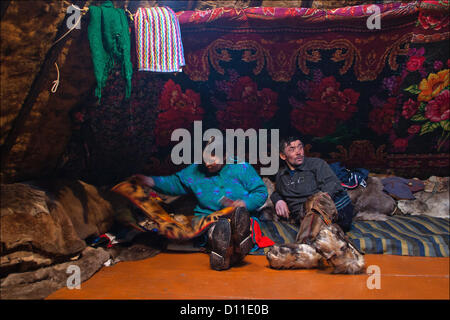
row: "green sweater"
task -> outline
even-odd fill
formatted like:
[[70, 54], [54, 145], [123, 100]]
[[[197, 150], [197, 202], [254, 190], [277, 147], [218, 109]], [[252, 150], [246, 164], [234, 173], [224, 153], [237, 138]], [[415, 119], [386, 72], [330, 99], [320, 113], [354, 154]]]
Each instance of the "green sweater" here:
[[126, 98], [130, 98], [131, 90], [132, 66], [130, 58], [130, 33], [126, 15], [123, 9], [116, 9], [111, 1], [105, 1], [100, 7], [96, 6], [90, 6], [89, 9], [90, 20], [88, 28], [88, 37], [90, 45], [94, 71], [97, 83], [95, 91], [95, 95], [100, 101], [101, 97], [101, 90], [105, 85], [110, 72], [115, 64], [120, 63], [122, 67], [122, 75], [126, 81]]
[[268, 196], [267, 189], [261, 178], [250, 164], [244, 162], [235, 164], [225, 164], [223, 168], [216, 174], [208, 174], [201, 170], [201, 165], [193, 164], [174, 174], [169, 176], [153, 176], [155, 184], [155, 190], [168, 195], [182, 195], [192, 193], [197, 197], [198, 204], [194, 210], [195, 216], [203, 216], [208, 215], [223, 208], [219, 201], [222, 196], [225, 196], [232, 200], [243, 200], [248, 210], [253, 213], [264, 204]]

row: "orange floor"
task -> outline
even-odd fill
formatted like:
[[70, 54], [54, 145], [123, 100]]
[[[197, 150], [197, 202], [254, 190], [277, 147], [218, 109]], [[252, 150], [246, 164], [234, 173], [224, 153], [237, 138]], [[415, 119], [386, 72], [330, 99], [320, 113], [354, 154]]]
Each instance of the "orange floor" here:
[[449, 258], [408, 257], [389, 255], [366, 255], [366, 266], [377, 265], [380, 269], [380, 288], [368, 289], [369, 274], [351, 275], [336, 275], [330, 274], [331, 269], [319, 270], [272, 270], [264, 256], [247, 256], [243, 265], [225, 271], [219, 272], [209, 269], [209, 256], [202, 253], [161, 253], [156, 256], [142, 261], [122, 262], [110, 267], [104, 267], [88, 280], [82, 283], [80, 290], [64, 288], [50, 295], [47, 299], [449, 299]]

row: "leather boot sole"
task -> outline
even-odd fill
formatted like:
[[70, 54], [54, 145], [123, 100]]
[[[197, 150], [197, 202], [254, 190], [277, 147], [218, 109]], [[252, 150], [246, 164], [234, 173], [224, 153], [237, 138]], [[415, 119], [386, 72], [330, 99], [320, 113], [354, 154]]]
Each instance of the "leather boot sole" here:
[[249, 253], [253, 246], [253, 242], [251, 237], [250, 226], [250, 215], [246, 208], [238, 207], [235, 211], [231, 218], [231, 224], [232, 236], [234, 251], [233, 263], [241, 261], [245, 256]]
[[216, 223], [213, 231], [211, 235], [211, 243], [210, 264], [211, 268], [218, 271], [225, 270], [230, 268], [230, 259], [233, 252], [232, 242], [231, 237], [231, 227], [228, 219], [224, 218], [220, 218]]

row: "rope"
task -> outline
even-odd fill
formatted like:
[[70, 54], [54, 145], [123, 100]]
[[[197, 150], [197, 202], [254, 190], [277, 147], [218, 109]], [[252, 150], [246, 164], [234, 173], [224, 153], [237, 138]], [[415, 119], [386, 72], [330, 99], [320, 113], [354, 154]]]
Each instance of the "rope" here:
[[53, 85], [51, 91], [53, 93], [55, 93], [57, 90], [59, 83], [60, 74], [59, 71], [58, 65], [55, 61], [55, 65], [57, 72], [57, 79], [53, 81]]
[[73, 7], [78, 10], [82, 12], [82, 13], [74, 25], [62, 36], [51, 45], [53, 46], [63, 39], [65, 37], [72, 31], [77, 27], [80, 22], [82, 17], [87, 11], [86, 9], [81, 9], [77, 6], [72, 4]]
[[[81, 9], [77, 6], [73, 4], [71, 4], [75, 9], [80, 11], [82, 13], [81, 14], [75, 24], [64, 34], [52, 44], [50, 48], [57, 44], [60, 41], [64, 38], [78, 26], [80, 22], [82, 17], [88, 12], [89, 8], [84, 7], [86, 8]], [[58, 88], [60, 75], [58, 66], [56, 62], [55, 61], [55, 65], [57, 72], [57, 79], [53, 81], [53, 85], [51, 90], [52, 94], [56, 92]], [[134, 21], [133, 20], [134, 15], [126, 8], [125, 11], [129, 16], [130, 20]]]
[[[65, 37], [71, 32], [78, 26], [80, 22], [82, 17], [87, 11], [85, 8], [81, 9], [77, 6], [72, 4], [73, 7], [78, 10], [82, 13], [74, 25], [63, 35], [50, 46], [52, 47], [55, 45]], [[53, 85], [50, 92], [55, 93], [57, 90], [59, 85], [60, 75], [58, 65], [55, 61], [55, 65], [57, 72], [57, 79], [53, 81]]]

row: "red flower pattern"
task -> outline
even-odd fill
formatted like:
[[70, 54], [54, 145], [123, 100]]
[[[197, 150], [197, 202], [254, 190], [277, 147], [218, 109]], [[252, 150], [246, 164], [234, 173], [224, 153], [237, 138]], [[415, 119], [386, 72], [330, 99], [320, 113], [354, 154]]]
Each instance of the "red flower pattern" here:
[[402, 115], [404, 118], [409, 119], [414, 115], [415, 115], [418, 109], [419, 105], [419, 103], [418, 102], [411, 99], [407, 99], [409, 100], [407, 101], [403, 104]]
[[398, 138], [394, 140], [393, 145], [395, 151], [400, 152], [405, 152], [408, 146], [408, 139], [404, 138]]
[[333, 133], [338, 123], [350, 119], [357, 110], [356, 104], [359, 98], [360, 94], [352, 89], [347, 88], [342, 91], [340, 89], [340, 83], [332, 76], [323, 79], [318, 83], [313, 83], [312, 87], [308, 88], [308, 93], [307, 97], [312, 100], [307, 101], [304, 107], [294, 108], [291, 114], [291, 123], [298, 131], [304, 134], [308, 134], [320, 137]]
[[429, 101], [425, 109], [425, 117], [429, 119], [432, 122], [438, 122], [448, 120], [450, 115], [450, 95], [449, 90], [444, 90], [433, 100]]
[[157, 138], [156, 141], [159, 146], [165, 146], [169, 144], [172, 131], [178, 128], [188, 128], [195, 120], [202, 120], [204, 111], [200, 106], [200, 94], [188, 89], [183, 93], [180, 86], [170, 79], [165, 84], [161, 95], [160, 102], [157, 109], [160, 111], [156, 120], [154, 132]]
[[324, 109], [324, 106], [319, 103], [311, 101], [308, 101], [306, 105], [310, 107], [300, 108], [296, 108], [292, 111], [291, 116], [291, 125], [295, 128], [300, 132], [304, 134], [322, 137], [331, 134], [335, 131], [336, 127], [336, 121], [334, 117]]
[[422, 10], [419, 15], [418, 19], [420, 23], [424, 29], [430, 29], [439, 30], [448, 26], [449, 24], [449, 18], [448, 13], [442, 12], [437, 12], [425, 10]]
[[262, 127], [263, 123], [273, 117], [278, 108], [277, 103], [278, 94], [267, 87], [258, 91], [257, 85], [250, 77], [246, 76], [240, 78], [232, 85], [229, 96], [229, 100], [225, 108], [216, 112], [216, 116], [221, 129], [235, 129], [240, 128], [244, 130], [251, 128], [257, 129]]
[[368, 126], [379, 135], [388, 134], [392, 128], [395, 116], [395, 109], [397, 101], [396, 98], [388, 98], [388, 101], [380, 108], [376, 108], [371, 111], [369, 115], [370, 120]]
[[421, 129], [421, 125], [412, 125], [408, 128], [407, 132], [412, 135], [419, 133]]
[[407, 70], [411, 72], [419, 70], [422, 66], [425, 60], [425, 57], [423, 56], [412, 56], [408, 61], [406, 64]]

